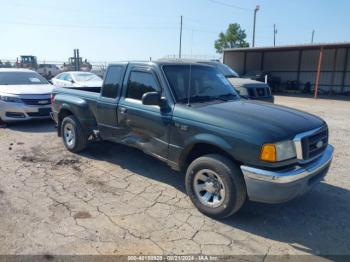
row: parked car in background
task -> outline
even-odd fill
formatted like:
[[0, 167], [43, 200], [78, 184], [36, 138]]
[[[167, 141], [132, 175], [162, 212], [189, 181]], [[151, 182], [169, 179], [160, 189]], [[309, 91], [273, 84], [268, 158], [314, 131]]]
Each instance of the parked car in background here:
[[48, 83], [48, 81], [36, 72], [26, 69], [13, 69], [0, 69], [0, 119], [5, 122], [10, 122], [23, 120], [42, 119], [50, 118], [51, 108], [51, 101], [50, 99], [53, 86]]
[[39, 64], [37, 71], [38, 73], [47, 79], [52, 79], [50, 78], [54, 77], [60, 73], [61, 73], [61, 70], [57, 65], [53, 64]]
[[81, 88], [86, 89], [88, 88], [92, 90], [95, 89], [98, 91], [101, 89], [103, 82], [102, 78], [90, 72], [74, 71], [70, 71], [72, 72], [64, 72], [51, 79], [52, 84], [58, 87], [62, 87], [78, 89]]
[[270, 102], [274, 103], [274, 97], [268, 84], [263, 83], [259, 81], [241, 78], [239, 76], [235, 71], [228, 66], [220, 62], [214, 61], [202, 61], [198, 63], [208, 64], [213, 66], [226, 77], [240, 95], [242, 97], [246, 99], [259, 100]]
[[265, 71], [250, 71], [240, 77], [245, 78], [247, 78], [253, 80], [255, 80], [261, 82], [265, 82], [265, 76], [267, 76], [267, 82], [272, 89], [273, 91], [277, 91], [277, 90], [281, 83], [281, 78], [277, 76], [273, 76], [271, 72]]
[[241, 97], [248, 99], [257, 100], [274, 103], [274, 97], [268, 84], [253, 80], [241, 78], [237, 78], [233, 79], [230, 79], [230, 82], [235, 88]]
[[332, 161], [333, 147], [328, 144], [328, 126], [321, 118], [301, 111], [272, 104], [240, 99], [228, 81], [212, 66], [191, 62], [158, 61], [148, 62], [119, 63], [108, 67], [101, 93], [63, 88], [54, 88], [52, 98], [52, 110], [58, 133], [68, 151], [76, 153], [86, 149], [90, 136], [134, 147], [165, 162], [174, 169], [186, 173], [185, 183], [187, 192], [194, 205], [203, 213], [209, 216], [219, 218], [230, 216], [239, 210], [247, 199], [267, 203], [278, 203], [285, 202], [303, 194], [324, 178]]
[[106, 73], [106, 68], [94, 68], [96, 69], [91, 69], [91, 70], [90, 72], [95, 74], [101, 78], [103, 79], [104, 77], [105, 71]]

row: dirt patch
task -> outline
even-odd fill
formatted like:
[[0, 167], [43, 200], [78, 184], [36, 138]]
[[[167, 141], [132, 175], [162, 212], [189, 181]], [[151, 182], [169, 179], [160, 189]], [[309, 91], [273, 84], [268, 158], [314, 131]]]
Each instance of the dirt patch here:
[[90, 213], [88, 212], [81, 211], [77, 213], [73, 216], [74, 218], [75, 219], [88, 219], [92, 217]]
[[0, 195], [1, 195], [5, 193], [4, 191], [0, 189]]
[[21, 161], [26, 162], [34, 163], [47, 162], [47, 160], [45, 159], [34, 156], [21, 156], [20, 159]]
[[62, 159], [55, 163], [55, 166], [68, 166], [79, 172], [81, 172], [81, 168], [79, 166], [81, 163], [79, 159]]
[[97, 186], [103, 186], [106, 184], [104, 182], [95, 180], [89, 180], [88, 179], [87, 184], [89, 184]]
[[58, 161], [58, 163], [57, 161], [55, 165], [58, 166], [64, 166], [68, 165], [68, 166], [80, 163], [80, 160], [78, 159], [62, 159]]

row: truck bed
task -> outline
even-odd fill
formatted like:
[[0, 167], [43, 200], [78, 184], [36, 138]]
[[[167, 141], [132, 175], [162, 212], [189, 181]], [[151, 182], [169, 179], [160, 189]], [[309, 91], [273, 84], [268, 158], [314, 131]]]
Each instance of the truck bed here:
[[[78, 105], [81, 107], [84, 103], [88, 108], [87, 112], [90, 112], [90, 116], [96, 117], [97, 115], [97, 104], [100, 97], [100, 93], [94, 92], [90, 90], [88, 92], [85, 88], [84, 90], [68, 88], [56, 87], [53, 91], [53, 95], [55, 96], [55, 100], [60, 101], [59, 104], [63, 105], [63, 103], [67, 102], [71, 105]], [[53, 107], [53, 111], [58, 110], [58, 108]]]

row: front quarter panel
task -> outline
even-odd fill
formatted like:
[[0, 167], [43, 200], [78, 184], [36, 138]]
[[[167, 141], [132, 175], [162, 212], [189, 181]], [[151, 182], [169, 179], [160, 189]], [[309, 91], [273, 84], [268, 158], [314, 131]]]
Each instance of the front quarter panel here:
[[171, 128], [169, 151], [169, 160], [176, 163], [180, 166], [183, 164], [188, 154], [196, 144], [206, 144], [217, 147], [224, 151], [237, 161], [244, 163], [249, 163], [256, 162], [259, 156], [260, 148], [260, 144], [252, 139], [249, 142], [247, 137], [234, 135], [232, 131], [203, 123], [182, 118], [174, 117], [173, 120], [173, 124]]

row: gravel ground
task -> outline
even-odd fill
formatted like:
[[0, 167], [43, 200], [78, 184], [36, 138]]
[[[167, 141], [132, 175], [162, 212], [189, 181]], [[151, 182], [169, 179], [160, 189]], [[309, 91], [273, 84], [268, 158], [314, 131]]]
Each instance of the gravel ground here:
[[229, 255], [312, 254], [320, 256], [332, 254], [350, 254], [350, 177], [349, 173], [350, 165], [350, 102], [330, 100], [315, 100], [306, 98], [276, 97], [276, 103], [304, 110], [323, 117], [330, 126], [330, 141], [336, 149], [333, 163], [326, 180], [300, 199], [281, 205], [267, 205], [248, 202], [237, 215], [228, 219], [217, 221], [204, 216], [193, 207], [184, 190], [184, 176], [171, 170], [164, 164], [134, 149], [108, 143], [93, 143], [85, 153], [77, 155], [67, 152], [57, 136], [52, 122], [14, 124], [0, 130], [0, 254], [200, 254]]

